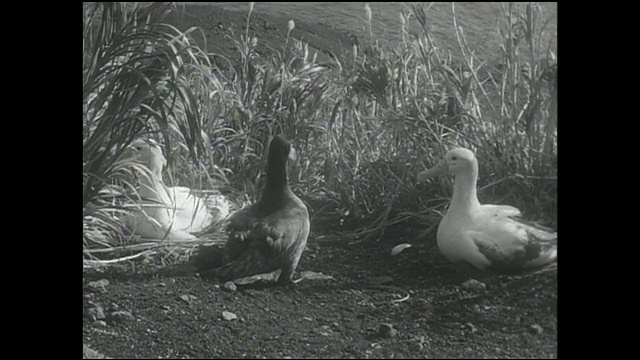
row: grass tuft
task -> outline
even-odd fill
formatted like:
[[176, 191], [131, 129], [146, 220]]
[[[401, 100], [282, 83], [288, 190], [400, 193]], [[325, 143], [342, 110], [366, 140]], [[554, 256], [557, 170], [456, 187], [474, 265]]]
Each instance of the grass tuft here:
[[415, 174], [436, 162], [450, 147], [463, 146], [475, 150], [480, 163], [479, 195], [482, 202], [500, 202], [519, 207], [526, 215], [554, 228], [557, 208], [557, 55], [545, 33], [548, 21], [541, 18], [535, 2], [522, 7], [504, 5], [500, 31], [502, 42], [495, 59], [479, 59], [457, 21], [455, 3], [451, 10], [456, 33], [455, 56], [430, 37], [427, 16], [430, 6], [414, 5], [401, 13], [402, 41], [395, 50], [381, 47], [373, 37], [371, 8], [364, 7], [370, 37], [354, 48], [349, 58], [319, 61], [308, 45], [290, 36], [296, 23], [283, 24], [284, 46], [265, 55], [256, 52], [258, 39], [249, 35], [250, 10], [245, 33], [234, 38], [240, 61], [236, 64], [218, 54], [205, 54], [192, 37], [195, 27], [184, 32], [162, 22], [162, 15], [175, 9], [157, 2], [147, 6], [118, 3], [97, 3], [84, 9], [83, 109], [85, 254], [93, 256], [97, 251], [120, 251], [125, 243], [133, 253], [155, 249], [160, 243], [129, 243], [121, 220], [135, 196], [135, 179], [124, 175], [115, 160], [125, 146], [138, 137], [151, 137], [163, 143], [169, 165], [164, 179], [170, 185], [180, 185], [202, 190], [219, 189], [239, 207], [257, 198], [264, 181], [265, 144], [277, 133], [291, 139], [301, 155], [291, 165], [291, 186], [310, 207], [313, 221], [340, 239], [354, 243], [379, 240], [388, 226], [402, 224], [431, 228], [439, 219], [450, 198], [452, 178], [444, 177], [420, 188], [415, 185]]

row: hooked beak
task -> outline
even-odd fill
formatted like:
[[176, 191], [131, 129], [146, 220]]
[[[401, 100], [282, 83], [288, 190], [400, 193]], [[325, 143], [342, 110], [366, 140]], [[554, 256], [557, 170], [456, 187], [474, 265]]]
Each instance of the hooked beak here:
[[448, 166], [445, 160], [443, 159], [434, 166], [433, 167], [418, 174], [417, 181], [419, 184], [424, 182], [426, 180], [437, 176], [446, 173], [448, 170]]

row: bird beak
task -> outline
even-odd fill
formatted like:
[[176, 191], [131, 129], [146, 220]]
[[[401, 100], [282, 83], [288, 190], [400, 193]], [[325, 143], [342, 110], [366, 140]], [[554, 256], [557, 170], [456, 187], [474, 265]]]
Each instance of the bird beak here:
[[417, 182], [422, 183], [426, 180], [437, 176], [446, 173], [447, 170], [448, 172], [448, 166], [445, 160], [443, 159], [437, 164], [431, 168], [422, 172], [421, 171], [418, 175]]

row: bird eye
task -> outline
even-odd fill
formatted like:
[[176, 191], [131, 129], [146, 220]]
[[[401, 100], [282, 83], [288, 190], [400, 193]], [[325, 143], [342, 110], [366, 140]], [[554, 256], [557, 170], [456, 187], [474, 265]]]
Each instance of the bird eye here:
[[454, 156], [453, 155], [452, 160], [457, 160], [457, 158], [458, 157]]

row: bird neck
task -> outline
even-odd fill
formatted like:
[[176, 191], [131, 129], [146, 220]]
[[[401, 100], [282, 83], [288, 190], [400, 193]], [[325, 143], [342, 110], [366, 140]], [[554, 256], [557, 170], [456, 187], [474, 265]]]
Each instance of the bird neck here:
[[454, 189], [451, 203], [450, 210], [465, 211], [471, 212], [481, 207], [477, 197], [477, 185], [478, 169], [477, 164], [473, 164], [472, 171], [456, 174], [455, 178]]
[[162, 180], [162, 177], [160, 172], [155, 169], [149, 174], [146, 173], [141, 175], [140, 180], [140, 197], [147, 198], [157, 200], [163, 200], [166, 195], [166, 188]]
[[279, 162], [270, 162], [268, 165], [266, 180], [266, 184], [262, 196], [262, 202], [271, 203], [280, 201], [288, 194], [291, 192], [288, 182], [288, 177], [286, 163], [283, 163]]

